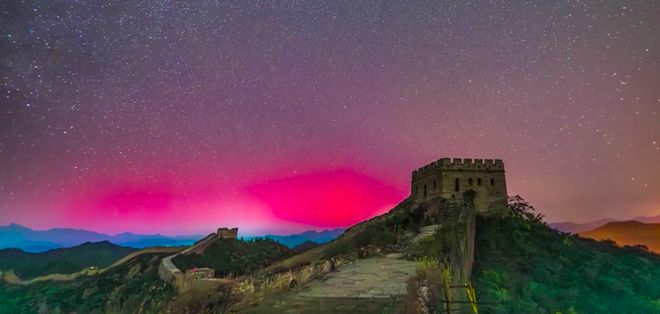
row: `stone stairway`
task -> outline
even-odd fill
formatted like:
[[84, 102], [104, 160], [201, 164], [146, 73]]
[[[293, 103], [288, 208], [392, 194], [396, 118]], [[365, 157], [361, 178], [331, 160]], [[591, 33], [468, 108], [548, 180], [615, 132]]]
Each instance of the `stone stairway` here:
[[420, 230], [419, 234], [414, 238], [413, 242], [418, 242], [423, 239], [430, 237], [432, 237], [441, 226], [440, 224], [435, 224], [433, 225], [429, 225], [421, 227]]
[[452, 224], [461, 223], [465, 221], [465, 217], [466, 209], [462, 206], [456, 205], [451, 206], [447, 206], [441, 211], [442, 222], [446, 224]]

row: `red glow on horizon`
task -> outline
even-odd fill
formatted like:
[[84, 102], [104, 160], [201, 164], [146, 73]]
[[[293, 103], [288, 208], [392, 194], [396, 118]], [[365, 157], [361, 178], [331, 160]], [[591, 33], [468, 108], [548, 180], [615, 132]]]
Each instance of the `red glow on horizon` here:
[[344, 227], [349, 226], [382, 213], [386, 206], [395, 204], [401, 200], [402, 192], [393, 186], [389, 186], [371, 177], [348, 170], [340, 170], [331, 172], [314, 173], [273, 180], [250, 186], [248, 190], [271, 209], [274, 215], [285, 220], [323, 227]]
[[88, 184], [89, 189], [73, 197], [64, 220], [67, 226], [109, 233], [125, 232], [182, 234], [189, 233], [209, 232], [218, 227], [239, 227], [242, 234], [279, 233], [291, 233], [313, 229], [349, 226], [382, 213], [401, 201], [405, 194], [402, 190], [370, 176], [349, 170], [331, 170], [284, 177], [276, 176], [257, 183], [238, 184], [234, 186], [219, 184], [214, 185], [198, 183], [181, 185], [162, 180], [155, 182], [121, 182]]

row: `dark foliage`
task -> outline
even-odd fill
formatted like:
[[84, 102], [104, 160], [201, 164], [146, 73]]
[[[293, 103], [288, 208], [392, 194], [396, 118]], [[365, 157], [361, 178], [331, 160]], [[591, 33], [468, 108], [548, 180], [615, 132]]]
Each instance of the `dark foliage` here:
[[534, 223], [543, 223], [543, 214], [535, 213], [536, 209], [519, 195], [514, 195], [516, 196], [509, 197], [509, 210], [512, 215]]
[[174, 294], [173, 288], [159, 279], [157, 271], [160, 259], [166, 255], [160, 254], [146, 254], [101, 274], [87, 277], [82, 277], [74, 281], [66, 282], [40, 282], [24, 286], [0, 284], [0, 313], [36, 313], [40, 311], [54, 313], [159, 313], [166, 303], [171, 299]]
[[317, 247], [321, 245], [319, 244], [311, 241], [307, 241], [291, 248], [294, 254], [300, 254]]
[[497, 305], [482, 305], [483, 312], [495, 313], [660, 313], [660, 257], [641, 248], [631, 247], [620, 248], [609, 242], [599, 242], [555, 231], [540, 221], [541, 216], [533, 213], [533, 207], [516, 196], [511, 203], [512, 216], [504, 217], [478, 217], [476, 240], [476, 261], [473, 278], [481, 302], [495, 302]]
[[0, 250], [0, 270], [6, 271], [11, 270], [21, 279], [27, 279], [43, 275], [54, 273], [60, 273], [64, 274], [77, 272], [87, 267], [94, 266], [101, 268], [108, 266], [115, 261], [135, 251], [137, 249], [118, 246], [106, 241], [101, 242], [87, 243], [74, 247], [62, 249], [56, 249], [41, 253], [28, 253], [18, 249], [10, 249]]
[[323, 258], [331, 258], [338, 255], [344, 255], [364, 251], [363, 248], [370, 248], [382, 251], [402, 251], [402, 242], [401, 240], [406, 232], [417, 232], [424, 218], [425, 208], [420, 205], [413, 207], [410, 201], [406, 200], [393, 209], [383, 220], [373, 221], [367, 222], [356, 230], [353, 239], [349, 240], [341, 238], [337, 240], [327, 244], [323, 252]]

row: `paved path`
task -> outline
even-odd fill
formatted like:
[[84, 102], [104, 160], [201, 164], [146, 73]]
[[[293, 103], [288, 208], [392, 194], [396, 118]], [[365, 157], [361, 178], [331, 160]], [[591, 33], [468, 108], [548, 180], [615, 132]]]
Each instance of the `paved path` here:
[[310, 282], [308, 289], [299, 295], [303, 297], [332, 298], [342, 297], [345, 298], [387, 298], [394, 295], [405, 295], [407, 291], [407, 287], [406, 280], [415, 273], [416, 263], [399, 259], [392, 257], [386, 257], [382, 258], [372, 258], [360, 260], [354, 263], [341, 268], [334, 272], [327, 274], [323, 281], [319, 280]]
[[351, 313], [360, 312], [365, 313], [398, 312], [396, 308], [401, 300], [407, 293], [407, 279], [415, 273], [417, 263], [399, 259], [395, 256], [363, 259], [343, 266], [319, 280], [315, 280], [290, 291], [270, 297], [257, 306], [246, 311], [250, 313], [345, 313]]

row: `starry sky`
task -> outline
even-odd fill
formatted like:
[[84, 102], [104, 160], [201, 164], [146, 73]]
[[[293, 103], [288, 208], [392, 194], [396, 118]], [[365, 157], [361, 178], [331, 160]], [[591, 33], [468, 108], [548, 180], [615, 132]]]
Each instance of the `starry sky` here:
[[14, 1], [0, 2], [0, 224], [19, 223], [35, 228], [74, 227], [113, 233], [124, 231], [180, 234], [210, 231], [219, 226], [239, 226], [242, 233], [282, 233], [350, 225], [388, 210], [408, 195], [411, 170], [440, 157], [502, 158], [506, 165], [509, 194], [520, 194], [545, 214], [548, 221], [570, 220], [579, 222], [606, 217], [626, 218], [660, 213], [660, 4], [656, 1], [237, 1], [184, 0], [176, 1]]

